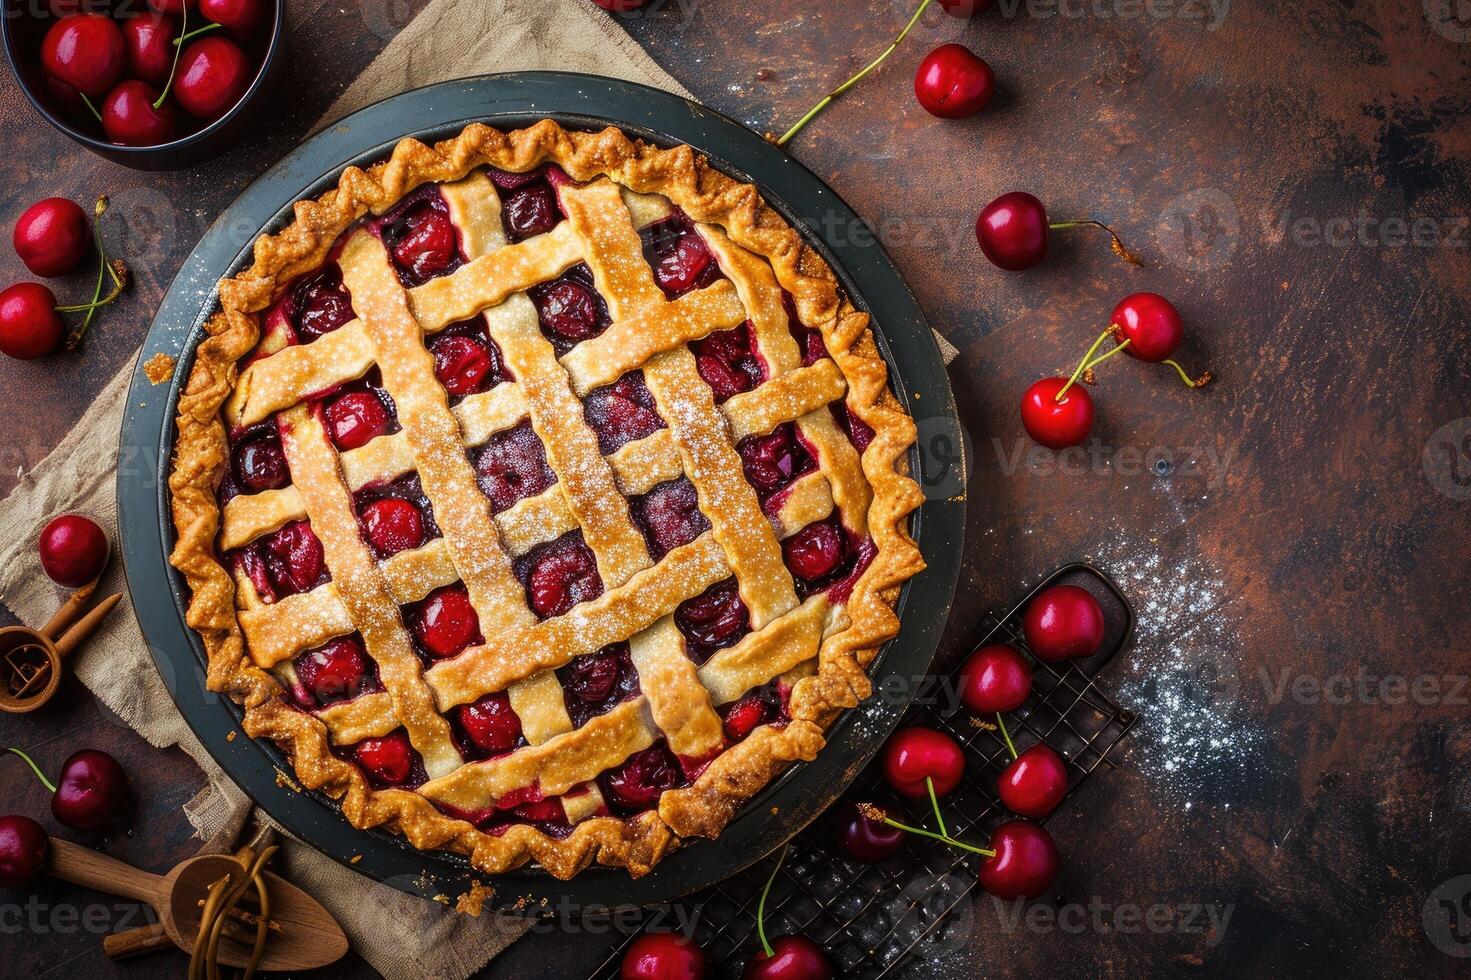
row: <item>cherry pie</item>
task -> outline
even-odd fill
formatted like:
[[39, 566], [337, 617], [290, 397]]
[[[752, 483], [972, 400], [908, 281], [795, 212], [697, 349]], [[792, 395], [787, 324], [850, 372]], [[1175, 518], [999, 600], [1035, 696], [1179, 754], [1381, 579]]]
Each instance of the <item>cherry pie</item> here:
[[916, 428], [890, 390], [866, 320], [840, 293], [833, 272], [751, 188], [716, 172], [687, 146], [661, 150], [617, 131], [576, 132], [548, 121], [508, 134], [477, 124], [435, 147], [405, 139], [380, 166], [347, 169], [334, 190], [296, 204], [293, 222], [256, 242], [252, 266], [219, 286], [220, 310], [209, 321], [179, 406], [177, 448], [169, 483], [177, 543], [171, 559], [192, 590], [188, 619], [208, 650], [208, 685], [242, 701], [247, 734], [281, 745], [303, 784], [335, 796], [353, 826], [394, 828], [418, 848], [455, 850], [492, 875], [532, 860], [562, 878], [596, 861], [643, 874], [684, 837], [716, 837], [738, 807], [791, 762], [815, 758], [832, 718], [870, 693], [865, 667], [898, 626], [893, 606], [900, 585], [924, 566], [906, 524], [922, 497], [904, 462]]

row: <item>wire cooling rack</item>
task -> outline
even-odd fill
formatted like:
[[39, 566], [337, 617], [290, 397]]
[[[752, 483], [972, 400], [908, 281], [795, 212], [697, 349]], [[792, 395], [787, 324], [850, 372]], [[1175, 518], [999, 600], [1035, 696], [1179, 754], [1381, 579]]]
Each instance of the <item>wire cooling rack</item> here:
[[[765, 906], [767, 936], [798, 933], [822, 944], [842, 978], [878, 980], [911, 955], [943, 955], [963, 943], [970, 921], [960, 913], [962, 903], [977, 885], [975, 856], [910, 834], [899, 854], [874, 866], [849, 860], [833, 846], [838, 816], [830, 810], [794, 839]], [[1068, 801], [1100, 766], [1114, 767], [1109, 754], [1135, 723], [1136, 714], [1118, 706], [1094, 686], [1094, 678], [1131, 640], [1135, 619], [1126, 597], [1110, 577], [1092, 566], [1076, 562], [1054, 571], [1002, 617], [988, 616], [977, 629], [976, 644], [1006, 642], [1027, 654], [1034, 666], [1033, 693], [1006, 721], [1018, 752], [1044, 741], [1065, 759], [1069, 773]], [[995, 781], [1011, 758], [998, 731], [959, 704], [953, 677], [928, 677], [902, 723], [926, 725], [948, 733], [966, 749], [966, 777], [942, 803], [952, 836], [983, 845], [994, 827], [1010, 817], [995, 795]], [[692, 935], [704, 951], [710, 976], [734, 979], [758, 946], [755, 909], [774, 860], [769, 858], [717, 885], [683, 900], [694, 909]], [[1086, 659], [1049, 664], [1032, 657], [1020, 624], [1024, 608], [1039, 591], [1056, 584], [1074, 584], [1094, 594], [1105, 614], [1106, 629], [1102, 651]], [[843, 799], [877, 802], [907, 822], [923, 826], [933, 820], [927, 800], [901, 801], [887, 788], [877, 761], [859, 776]], [[590, 975], [589, 980], [617, 980], [623, 951], [640, 930], [633, 930]]]

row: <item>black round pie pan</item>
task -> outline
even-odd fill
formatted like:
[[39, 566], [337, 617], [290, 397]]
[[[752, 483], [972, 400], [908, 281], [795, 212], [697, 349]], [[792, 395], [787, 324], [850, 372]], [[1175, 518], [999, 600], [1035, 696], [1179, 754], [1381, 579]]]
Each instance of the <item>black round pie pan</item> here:
[[[120, 542], [133, 604], [160, 673], [189, 725], [216, 761], [271, 817], [293, 834], [371, 878], [413, 894], [454, 897], [467, 889], [474, 872], [459, 855], [419, 852], [396, 834], [351, 828], [328, 796], [295, 788], [290, 764], [276, 747], [240, 733], [240, 710], [233, 702], [204, 688], [203, 649], [182, 618], [187, 598], [181, 579], [166, 562], [175, 537], [168, 514], [167, 477], [177, 400], [220, 280], [250, 261], [250, 245], [260, 230], [277, 230], [291, 219], [290, 203], [332, 187], [344, 166], [382, 160], [399, 138], [443, 139], [473, 120], [513, 129], [550, 115], [566, 126], [594, 129], [611, 124], [660, 144], [688, 143], [733, 177], [752, 182], [828, 259], [856, 304], [871, 313], [895, 391], [919, 421], [921, 440], [910, 461], [928, 496], [912, 525], [929, 567], [903, 589], [900, 635], [883, 649], [872, 670], [875, 679], [894, 678], [865, 705], [838, 718], [817, 761], [794, 766], [743, 808], [717, 841], [692, 841], [637, 880], [621, 869], [590, 868], [569, 881], [559, 881], [535, 866], [497, 877], [492, 905], [499, 910], [533, 914], [562, 914], [663, 902], [713, 884], [761, 859], [807, 825], [831, 803], [874, 755], [897, 722], [934, 655], [956, 587], [964, 527], [963, 443], [944, 366], [922, 312], [880, 245], [855, 213], [809, 170], [737, 122], [678, 96], [628, 82], [566, 72], [531, 72], [474, 77], [417, 89], [368, 107], [318, 132], [247, 188], [219, 217], [184, 263], [157, 311], [133, 375], [121, 432], [118, 486]], [[142, 367], [159, 352], [179, 359], [170, 383], [153, 385]]]

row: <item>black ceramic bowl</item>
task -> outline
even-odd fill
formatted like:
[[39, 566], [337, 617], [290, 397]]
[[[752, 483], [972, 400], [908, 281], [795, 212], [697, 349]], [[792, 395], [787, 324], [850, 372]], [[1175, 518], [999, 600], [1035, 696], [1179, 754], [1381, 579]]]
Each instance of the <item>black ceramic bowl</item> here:
[[[48, 88], [40, 63], [41, 42], [54, 19], [47, 0], [0, 0], [4, 7], [0, 22], [5, 55], [21, 89], [43, 119], [78, 143], [115, 163], [141, 170], [171, 170], [186, 167], [218, 155], [238, 143], [270, 100], [271, 94], [285, 72], [288, 63], [285, 0], [265, 0], [268, 20], [251, 40], [242, 44], [248, 59], [259, 67], [241, 99], [219, 119], [164, 144], [142, 147], [119, 146], [109, 141], [98, 122], [84, 108], [72, 109], [61, 105]], [[84, 5], [84, 9], [110, 8], [114, 14], [147, 11], [145, 0], [100, 0], [94, 5]], [[190, 30], [203, 25], [204, 20], [196, 13], [187, 26]], [[181, 122], [191, 121], [189, 116], [178, 109]]]

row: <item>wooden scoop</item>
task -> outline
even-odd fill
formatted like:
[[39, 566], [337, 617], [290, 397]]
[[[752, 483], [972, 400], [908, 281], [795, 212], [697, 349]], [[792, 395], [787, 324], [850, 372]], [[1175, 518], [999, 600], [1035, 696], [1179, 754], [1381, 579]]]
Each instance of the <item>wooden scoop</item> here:
[[74, 592], [40, 631], [23, 626], [0, 628], [0, 672], [5, 679], [0, 685], [0, 711], [19, 714], [35, 711], [51, 700], [62, 682], [62, 660], [85, 640], [120, 601], [121, 593], [110, 595], [83, 616], [83, 609], [95, 590], [96, 581]]
[[[212, 883], [226, 876], [243, 877], [247, 872], [239, 859], [225, 854], [202, 855], [182, 862], [165, 876], [144, 872], [114, 858], [67, 841], [51, 838], [49, 872], [57, 878], [149, 904], [158, 915], [161, 929], [177, 947], [191, 953], [201, 918], [201, 902]], [[280, 927], [272, 933], [259, 969], [270, 971], [304, 971], [327, 965], [341, 958], [349, 948], [346, 936], [331, 915], [305, 892], [269, 871], [263, 874], [271, 898], [270, 921]], [[232, 937], [227, 931], [219, 946], [219, 963], [233, 967], [244, 967], [250, 962], [251, 944]]]

